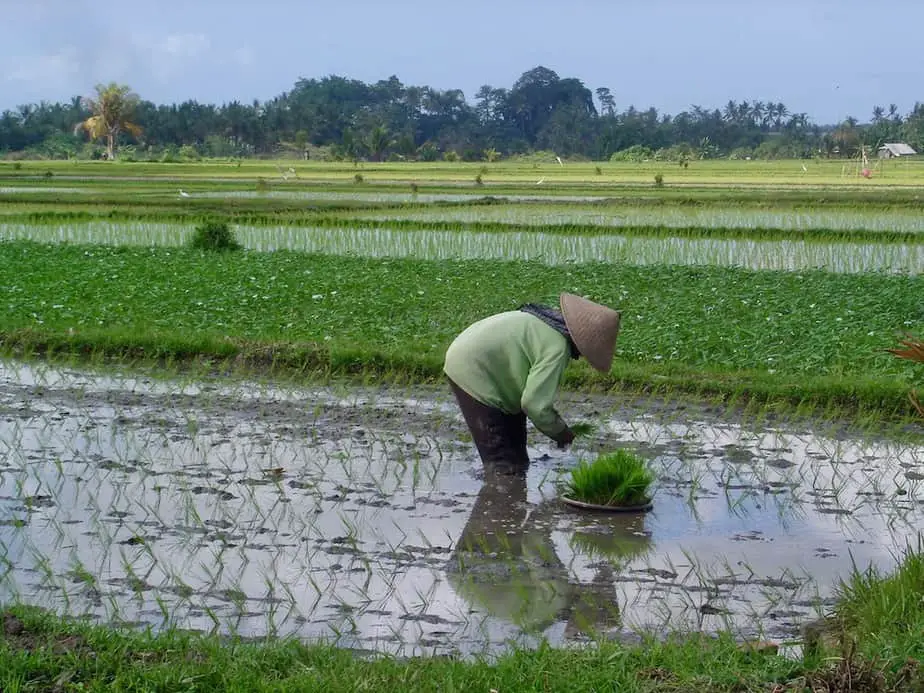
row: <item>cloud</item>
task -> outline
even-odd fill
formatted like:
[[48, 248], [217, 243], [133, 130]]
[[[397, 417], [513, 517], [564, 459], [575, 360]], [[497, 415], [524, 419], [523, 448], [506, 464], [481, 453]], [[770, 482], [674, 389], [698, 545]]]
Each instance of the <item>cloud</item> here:
[[254, 51], [248, 47], [242, 47], [235, 49], [234, 54], [234, 62], [240, 66], [247, 67], [254, 65], [256, 58]]
[[49, 86], [53, 87], [70, 83], [75, 76], [79, 75], [81, 68], [77, 51], [69, 47], [57, 53], [43, 55], [25, 56], [16, 56], [7, 61], [5, 81], [24, 82], [44, 87]]
[[[70, 4], [62, 16], [49, 14], [50, 3], [37, 2], [16, 15], [28, 28], [0, 47], [0, 88], [0, 110], [39, 100], [61, 100], [75, 94], [89, 93], [96, 83], [120, 82], [128, 84], [145, 98], [169, 99], [178, 93], [187, 93], [191, 96], [207, 91], [203, 86], [220, 82], [228, 73], [241, 74], [254, 69], [259, 57], [251, 46], [239, 41], [226, 43], [198, 26], [183, 30], [149, 25], [126, 31], [93, 12], [83, 13]], [[84, 0], [72, 0], [78, 4]]]
[[105, 69], [119, 74], [120, 78], [132, 81], [143, 81], [148, 75], [163, 84], [207, 61], [211, 51], [211, 41], [205, 33], [180, 33], [156, 36], [148, 33], [131, 33], [124, 43], [121, 39], [113, 37], [99, 53], [96, 62], [98, 71]]
[[186, 33], [184, 34], [172, 34], [166, 37], [160, 44], [160, 50], [168, 56], [181, 60], [196, 58], [208, 52], [210, 48], [210, 40], [205, 34], [199, 33]]

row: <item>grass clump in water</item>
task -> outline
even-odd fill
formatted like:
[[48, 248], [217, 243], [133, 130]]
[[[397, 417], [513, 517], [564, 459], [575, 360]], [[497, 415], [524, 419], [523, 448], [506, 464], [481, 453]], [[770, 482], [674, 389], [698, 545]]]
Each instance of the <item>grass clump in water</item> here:
[[564, 488], [566, 496], [575, 500], [596, 505], [617, 506], [629, 506], [642, 505], [650, 501], [654, 475], [644, 459], [623, 449], [600, 456], [592, 462], [582, 461], [572, 470], [571, 475]]
[[209, 220], [201, 224], [196, 228], [190, 243], [191, 247], [195, 249], [214, 251], [224, 251], [237, 250], [242, 247], [238, 242], [228, 224], [222, 221]]

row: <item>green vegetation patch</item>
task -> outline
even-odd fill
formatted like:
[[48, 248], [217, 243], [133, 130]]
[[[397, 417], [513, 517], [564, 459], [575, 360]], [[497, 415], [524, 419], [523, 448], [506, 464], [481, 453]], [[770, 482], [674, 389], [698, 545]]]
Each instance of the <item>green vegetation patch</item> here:
[[897, 562], [899, 567], [893, 574], [886, 574], [874, 567], [862, 571], [858, 569], [840, 586], [834, 619], [852, 638], [857, 648], [868, 657], [882, 659], [891, 667], [899, 667], [909, 659], [924, 660], [924, 595], [924, 541], [919, 537], [916, 546], [909, 546]]
[[632, 692], [692, 690], [713, 691], [768, 690], [768, 685], [799, 679], [803, 664], [780, 657], [750, 653], [725, 637], [714, 640], [695, 637], [668, 643], [649, 642], [643, 647], [626, 648], [612, 643], [597, 648], [516, 650], [493, 661], [446, 658], [360, 658], [351, 652], [326, 645], [307, 646], [294, 641], [246, 642], [172, 632], [158, 635], [116, 631], [62, 620], [34, 609], [14, 608], [0, 615], [4, 629], [0, 639], [0, 690], [21, 693], [56, 690], [121, 691], [241, 691], [324, 691], [328, 693], [351, 693], [364, 690], [425, 691], [560, 691], [575, 692], [613, 690]]
[[232, 355], [243, 345], [283, 345], [287, 354], [313, 353], [319, 367], [336, 371], [396, 371], [439, 378], [444, 350], [459, 331], [479, 318], [529, 302], [555, 302], [560, 291], [576, 292], [624, 311], [613, 374], [599, 377], [581, 362], [569, 369], [568, 383], [610, 386], [622, 380], [652, 389], [659, 386], [736, 393], [752, 390], [771, 398], [864, 401], [880, 406], [907, 407], [906, 391], [916, 375], [913, 364], [888, 354], [899, 334], [924, 332], [924, 280], [917, 276], [760, 272], [714, 267], [585, 265], [548, 268], [531, 262], [383, 260], [278, 252], [205, 253], [185, 248], [127, 248], [38, 244], [21, 241], [0, 243], [1, 334], [6, 345], [56, 346], [77, 350], [146, 348], [149, 355], [180, 352]]
[[190, 240], [190, 247], [194, 249], [212, 251], [228, 251], [239, 250], [242, 246], [236, 239], [233, 231], [226, 222], [213, 220], [209, 220], [197, 226]]

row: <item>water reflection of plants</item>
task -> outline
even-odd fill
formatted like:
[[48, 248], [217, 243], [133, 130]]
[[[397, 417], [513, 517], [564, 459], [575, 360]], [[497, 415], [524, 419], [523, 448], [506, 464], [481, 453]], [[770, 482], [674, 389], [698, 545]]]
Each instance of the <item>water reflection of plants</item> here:
[[569, 545], [578, 554], [591, 561], [606, 561], [614, 570], [619, 571], [634, 561], [642, 558], [651, 552], [653, 548], [651, 538], [648, 534], [631, 528], [613, 526], [613, 522], [607, 524], [575, 529], [570, 538]]
[[514, 624], [526, 632], [540, 633], [561, 619], [565, 621], [565, 638], [588, 636], [620, 625], [620, 606], [614, 578], [620, 566], [645, 554], [651, 547], [650, 538], [620, 523], [598, 524], [582, 522], [572, 536], [572, 548], [594, 561], [594, 577], [588, 582], [578, 582], [557, 553], [551, 535], [556, 524], [561, 521], [554, 503], [547, 501], [531, 508], [526, 502], [526, 482], [523, 476], [486, 480], [451, 559], [448, 573], [452, 587], [478, 611]]

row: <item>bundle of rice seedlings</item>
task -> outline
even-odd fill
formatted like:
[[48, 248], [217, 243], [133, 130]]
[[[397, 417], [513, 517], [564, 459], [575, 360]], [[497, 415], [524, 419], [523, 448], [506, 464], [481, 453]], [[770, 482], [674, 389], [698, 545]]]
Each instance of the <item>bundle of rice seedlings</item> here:
[[565, 497], [585, 503], [604, 506], [639, 506], [648, 503], [651, 498], [651, 487], [656, 477], [643, 458], [624, 450], [620, 450], [602, 455], [592, 462], [582, 461], [572, 470], [569, 478], [564, 487]]

